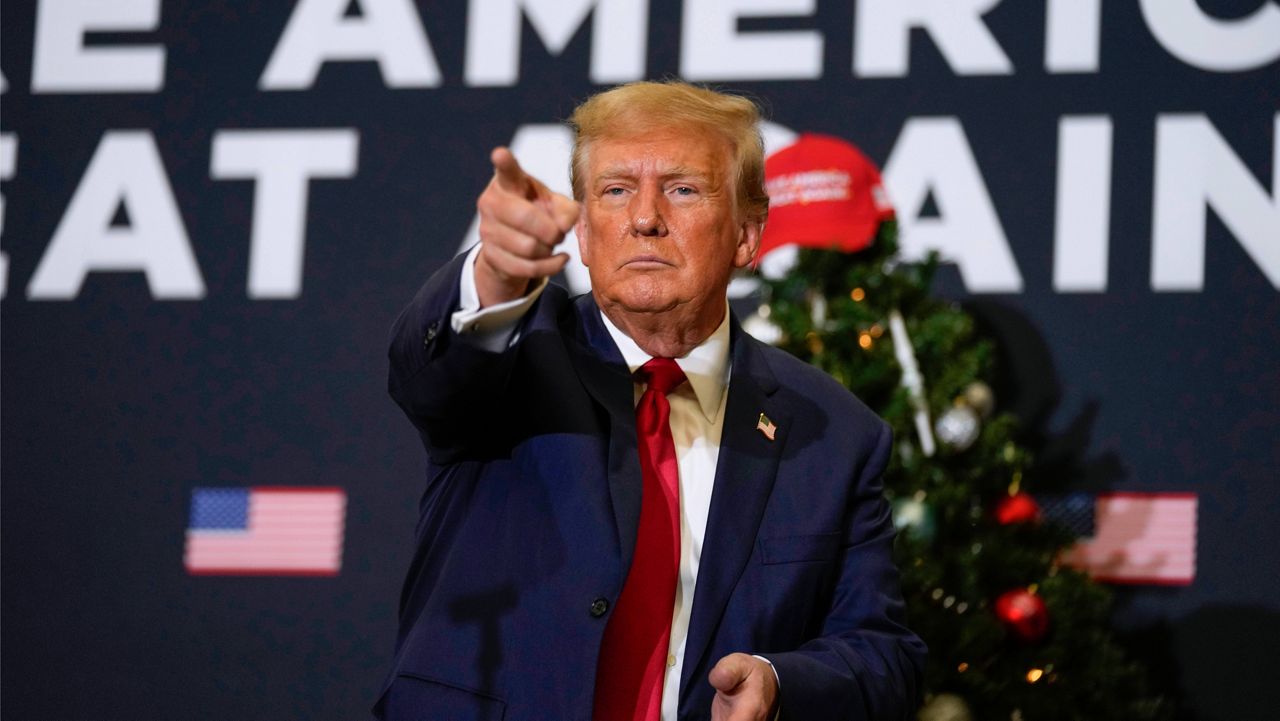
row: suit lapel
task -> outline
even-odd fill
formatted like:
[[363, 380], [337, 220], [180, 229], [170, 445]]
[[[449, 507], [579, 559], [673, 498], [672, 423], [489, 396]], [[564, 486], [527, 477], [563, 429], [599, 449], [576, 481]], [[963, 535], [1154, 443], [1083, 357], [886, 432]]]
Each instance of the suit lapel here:
[[603, 408], [607, 414], [609, 444], [607, 477], [609, 494], [615, 522], [616, 538], [622, 576], [619, 580], [620, 586], [633, 556], [640, 510], [642, 481], [636, 439], [633, 381], [619, 350], [601, 320], [599, 311], [589, 293], [574, 300], [573, 315], [576, 326], [571, 336], [570, 355], [578, 375], [587, 391]]
[[[756, 537], [775, 478], [779, 459], [787, 438], [791, 415], [779, 399], [773, 396], [779, 385], [753, 339], [743, 333], [735, 319], [732, 324], [733, 364], [717, 466], [685, 651], [680, 686], [683, 698], [693, 672], [710, 662], [705, 658], [730, 596], [754, 549]], [[757, 428], [761, 412], [766, 414], [776, 426], [775, 439], [771, 440]]]

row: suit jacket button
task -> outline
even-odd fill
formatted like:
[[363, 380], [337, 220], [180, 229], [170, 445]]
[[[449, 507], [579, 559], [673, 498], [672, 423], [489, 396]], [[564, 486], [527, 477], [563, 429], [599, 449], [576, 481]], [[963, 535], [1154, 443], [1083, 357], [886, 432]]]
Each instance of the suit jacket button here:
[[430, 345], [430, 343], [437, 337], [439, 326], [439, 322], [432, 323], [427, 329], [424, 340], [424, 346]]
[[609, 605], [608, 600], [600, 596], [593, 601], [590, 607], [590, 613], [593, 618], [598, 618], [604, 615], [608, 611]]

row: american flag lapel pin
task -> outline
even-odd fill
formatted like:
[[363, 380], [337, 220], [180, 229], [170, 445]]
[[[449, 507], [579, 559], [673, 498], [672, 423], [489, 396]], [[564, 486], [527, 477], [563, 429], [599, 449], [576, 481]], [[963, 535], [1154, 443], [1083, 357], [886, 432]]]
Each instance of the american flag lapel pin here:
[[757, 424], [756, 430], [760, 431], [769, 441], [774, 441], [776, 436], [777, 426], [761, 411]]

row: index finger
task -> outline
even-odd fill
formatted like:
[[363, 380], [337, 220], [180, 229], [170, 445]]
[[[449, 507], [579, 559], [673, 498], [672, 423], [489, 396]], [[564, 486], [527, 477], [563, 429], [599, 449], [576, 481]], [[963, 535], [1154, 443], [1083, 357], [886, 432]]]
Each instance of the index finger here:
[[528, 175], [523, 171], [515, 157], [508, 148], [500, 146], [491, 151], [491, 161], [494, 168], [497, 185], [507, 191], [527, 197], [531, 194], [532, 184]]

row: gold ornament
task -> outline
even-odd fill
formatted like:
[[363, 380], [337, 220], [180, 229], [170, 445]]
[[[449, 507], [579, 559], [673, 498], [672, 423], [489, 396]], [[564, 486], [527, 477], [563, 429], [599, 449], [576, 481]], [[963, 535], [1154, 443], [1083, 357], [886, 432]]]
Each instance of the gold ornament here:
[[994, 395], [990, 386], [981, 381], [974, 381], [964, 389], [962, 397], [964, 402], [976, 411], [984, 419], [990, 416], [994, 408]]
[[806, 339], [809, 351], [815, 355], [823, 351], [824, 345], [819, 335], [815, 331], [811, 331], [806, 335]]

